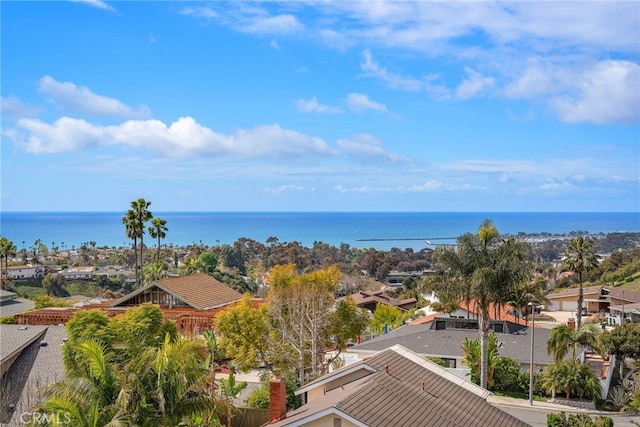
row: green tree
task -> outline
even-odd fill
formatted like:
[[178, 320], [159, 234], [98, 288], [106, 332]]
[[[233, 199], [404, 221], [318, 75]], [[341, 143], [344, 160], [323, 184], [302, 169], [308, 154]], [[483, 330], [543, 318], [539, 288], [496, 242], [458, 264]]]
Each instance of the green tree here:
[[277, 372], [279, 367], [278, 358], [274, 353], [275, 344], [273, 343], [267, 305], [254, 306], [250, 294], [244, 294], [242, 299], [239, 303], [220, 312], [216, 318], [216, 330], [220, 334], [219, 345], [221, 349], [226, 355], [234, 360], [238, 368], [242, 371], [246, 371], [261, 365], [273, 372]]
[[626, 324], [618, 325], [612, 330], [601, 333], [601, 340], [604, 348], [609, 352], [617, 356], [620, 366], [620, 374], [623, 375], [624, 359], [628, 358], [640, 360], [640, 325], [627, 323]]
[[597, 400], [601, 398], [601, 386], [599, 381], [591, 371], [587, 364], [579, 363], [570, 362], [557, 362], [551, 365], [547, 366], [543, 372], [543, 388], [554, 397], [557, 391], [566, 393], [567, 400], [573, 395], [582, 398], [589, 398], [593, 400]]
[[144, 279], [145, 283], [153, 282], [165, 277], [165, 269], [163, 264], [159, 263], [153, 263], [145, 266], [144, 269]]
[[341, 354], [340, 353], [346, 349], [350, 342], [356, 341], [365, 330], [369, 321], [369, 316], [367, 311], [360, 309], [351, 297], [347, 296], [337, 304], [329, 324], [328, 334], [331, 338], [337, 351], [333, 357], [325, 362], [326, 367]]
[[[481, 362], [481, 348], [482, 350], [481, 339], [471, 340], [465, 337], [465, 341], [462, 346], [464, 355], [464, 363], [469, 367], [470, 371], [471, 381], [476, 384], [480, 384]], [[497, 337], [495, 333], [491, 333], [488, 337], [488, 342], [487, 346], [488, 352], [487, 357], [488, 361], [487, 366], [487, 388], [492, 388], [494, 380], [495, 367], [498, 359], [497, 342]]]
[[461, 299], [474, 301], [478, 308], [481, 345], [481, 358], [480, 385], [487, 389], [488, 355], [488, 345], [490, 310], [492, 304], [502, 302], [515, 286], [530, 279], [531, 264], [526, 259], [530, 248], [526, 243], [512, 238], [504, 240], [499, 238], [499, 233], [491, 220], [483, 220], [476, 235], [468, 233], [458, 237], [456, 247], [442, 246], [436, 250], [436, 257], [442, 269], [442, 281], [431, 283], [430, 288], [437, 294], [455, 294]]
[[580, 237], [570, 240], [564, 254], [563, 265], [572, 272], [578, 274], [579, 284], [579, 290], [577, 304], [576, 325], [579, 330], [581, 324], [582, 309], [583, 299], [583, 278], [584, 274], [596, 268], [598, 264], [598, 260], [595, 251], [594, 241], [590, 239], [585, 239], [582, 235]]
[[210, 393], [209, 373], [206, 365], [207, 349], [200, 341], [178, 338], [175, 323], [163, 321], [159, 308], [149, 303], [112, 318], [99, 311], [84, 311], [76, 313], [67, 326], [68, 340], [63, 349], [66, 374], [64, 379], [48, 388], [47, 401], [39, 407], [49, 413], [64, 416], [68, 411], [72, 425], [83, 426], [126, 425], [155, 426], [173, 426], [206, 417], [215, 417], [217, 411], [227, 408]]
[[64, 288], [66, 284], [66, 278], [62, 274], [56, 273], [49, 273], [45, 275], [42, 281], [42, 287], [46, 290], [48, 295], [53, 296], [65, 296], [66, 292]]
[[166, 225], [167, 221], [159, 217], [154, 217], [151, 222], [151, 225], [148, 229], [149, 233], [151, 237], [157, 239], [156, 263], [160, 263], [160, 257], [161, 239], [165, 239], [168, 229]]
[[374, 311], [371, 319], [369, 323], [369, 328], [374, 332], [379, 334], [396, 328], [402, 325], [403, 321], [407, 319], [406, 311], [404, 312], [398, 308], [387, 304], [379, 304]]
[[16, 255], [16, 247], [12, 241], [7, 239], [4, 237], [0, 237], [0, 261], [3, 261], [4, 269], [0, 271], [0, 275], [2, 275], [2, 289], [7, 290], [8, 288], [8, 278], [9, 280], [8, 271], [8, 258]]
[[215, 256], [210, 252], [204, 252], [199, 255], [197, 259], [198, 265], [203, 272], [207, 274], [211, 274], [215, 271], [218, 262]]
[[223, 397], [227, 404], [227, 427], [231, 427], [232, 423], [232, 414], [234, 407], [233, 400], [237, 398], [240, 393], [247, 387], [248, 383], [244, 381], [236, 382], [234, 373], [230, 373], [227, 379], [221, 379], [220, 383], [220, 387], [221, 393]]
[[[142, 272], [143, 270], [143, 261], [145, 225], [147, 221], [152, 219], [153, 215], [148, 209], [151, 203], [142, 198], [131, 202], [130, 208], [127, 212], [122, 220], [128, 237], [134, 239], [134, 247], [136, 263], [136, 285], [140, 286], [144, 284]], [[139, 238], [139, 250], [136, 245]]]
[[600, 338], [601, 334], [601, 330], [597, 325], [590, 323], [585, 323], [579, 328], [575, 330], [564, 324], [554, 327], [551, 331], [546, 345], [547, 353], [553, 356], [556, 363], [560, 363], [571, 349], [572, 355], [571, 361], [575, 364], [578, 350], [580, 346], [587, 347], [601, 354], [604, 354], [604, 349]]

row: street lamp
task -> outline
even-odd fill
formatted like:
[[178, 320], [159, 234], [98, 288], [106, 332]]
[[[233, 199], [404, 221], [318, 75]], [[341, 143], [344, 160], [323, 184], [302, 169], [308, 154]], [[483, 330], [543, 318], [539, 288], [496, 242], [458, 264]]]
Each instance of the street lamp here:
[[529, 302], [528, 305], [531, 310], [531, 337], [530, 360], [530, 370], [529, 393], [529, 405], [532, 406], [533, 404], [533, 390], [534, 374], [533, 370], [534, 362], [534, 338], [535, 316], [535, 308], [536, 304], [533, 302]]

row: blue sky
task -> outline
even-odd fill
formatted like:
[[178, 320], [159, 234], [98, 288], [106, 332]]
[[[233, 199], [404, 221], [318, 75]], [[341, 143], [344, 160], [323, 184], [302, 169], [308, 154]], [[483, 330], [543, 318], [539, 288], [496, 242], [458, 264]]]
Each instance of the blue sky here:
[[155, 211], [640, 211], [640, 2], [420, 2], [383, 1], [289, 2], [107, 2], [97, 1], [1, 2], [2, 211], [122, 211], [138, 196], [150, 200]]

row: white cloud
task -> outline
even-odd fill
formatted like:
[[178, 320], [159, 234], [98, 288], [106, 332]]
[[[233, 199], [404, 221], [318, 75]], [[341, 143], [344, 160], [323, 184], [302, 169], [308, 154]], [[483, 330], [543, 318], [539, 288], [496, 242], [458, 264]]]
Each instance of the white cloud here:
[[268, 16], [261, 14], [250, 17], [248, 17], [240, 24], [239, 29], [241, 32], [261, 34], [288, 34], [296, 32], [302, 29], [302, 26], [295, 16], [289, 14], [285, 14], [273, 16]]
[[471, 191], [486, 191], [490, 188], [477, 185], [467, 184], [453, 184], [435, 180], [429, 180], [422, 184], [410, 186], [384, 187], [359, 186], [351, 187], [346, 187], [342, 185], [337, 185], [333, 189], [341, 193], [386, 193], [390, 192], [401, 193], [435, 193], [448, 192]]
[[390, 152], [384, 149], [380, 140], [369, 134], [360, 134], [347, 139], [341, 139], [336, 142], [341, 151], [348, 154], [357, 159], [369, 162], [378, 159], [384, 159], [393, 162], [407, 162], [411, 160], [396, 153]]
[[264, 189], [268, 192], [280, 194], [284, 193], [299, 192], [304, 192], [307, 190], [306, 187], [302, 186], [294, 185], [283, 185], [276, 188], [272, 188], [268, 187]]
[[59, 107], [64, 111], [74, 113], [95, 117], [104, 116], [109, 116], [129, 118], [146, 118], [151, 116], [149, 108], [145, 106], [140, 106], [134, 109], [124, 104], [116, 99], [96, 94], [84, 86], [77, 86], [73, 83], [69, 82], [59, 82], [47, 75], [42, 78], [39, 83], [39, 91], [47, 96], [50, 101]]
[[280, 50], [280, 46], [279, 45], [275, 39], [272, 39], [269, 44], [269, 46], [276, 50]]
[[551, 98], [550, 105], [562, 120], [569, 123], [588, 122], [600, 124], [611, 123], [636, 124], [640, 123], [640, 65], [629, 61], [615, 60], [606, 60], [597, 63], [580, 74], [573, 76], [572, 82], [565, 83], [573, 89], [569, 93]]
[[115, 8], [100, 0], [71, 0], [71, 1], [79, 3], [83, 3], [88, 5], [94, 7], [105, 10], [114, 11], [115, 11]]
[[111, 145], [143, 148], [162, 156], [177, 157], [212, 156], [219, 155], [240, 156], [250, 158], [287, 155], [300, 156], [312, 155], [331, 156], [338, 153], [320, 138], [305, 135], [292, 130], [284, 129], [277, 124], [260, 126], [249, 130], [238, 130], [230, 135], [221, 134], [199, 124], [192, 117], [182, 117], [168, 126], [159, 120], [130, 120], [119, 125], [101, 126], [79, 119], [63, 117], [50, 124], [34, 119], [24, 119], [17, 121], [18, 129], [8, 129], [3, 133], [31, 153], [46, 154], [81, 150], [86, 148]]
[[217, 10], [210, 5], [204, 6], [189, 6], [181, 8], [179, 13], [183, 15], [210, 20], [216, 20], [221, 23], [229, 26], [240, 32], [263, 35], [268, 34], [290, 34], [298, 32], [304, 28], [300, 21], [293, 15], [289, 13], [279, 13], [271, 14], [268, 9], [256, 4], [235, 2], [232, 7], [226, 7], [221, 3], [216, 3]]
[[468, 99], [477, 95], [488, 88], [492, 87], [495, 83], [495, 79], [490, 77], [484, 77], [469, 67], [465, 67], [465, 70], [467, 77], [458, 87], [456, 91], [456, 96], [461, 99]]
[[37, 116], [40, 111], [40, 109], [36, 107], [28, 105], [22, 102], [19, 98], [15, 97], [0, 97], [0, 111], [2, 111], [2, 116], [11, 118], [30, 117]]
[[308, 100], [301, 99], [294, 101], [298, 111], [305, 112], [328, 113], [339, 113], [343, 111], [338, 107], [330, 106], [322, 104], [318, 102], [315, 96]]
[[405, 77], [391, 72], [385, 68], [378, 65], [373, 58], [371, 54], [368, 50], [363, 51], [364, 62], [360, 65], [366, 76], [377, 78], [387, 83], [392, 88], [400, 89], [410, 91], [419, 91], [424, 90], [424, 82], [420, 80], [410, 77]]
[[359, 113], [363, 112], [367, 110], [371, 110], [384, 112], [388, 111], [387, 107], [383, 104], [378, 103], [371, 100], [368, 96], [364, 94], [354, 93], [349, 93], [346, 98], [346, 102], [347, 106], [351, 111]]
[[217, 12], [212, 8], [208, 6], [187, 6], [180, 9], [179, 12], [181, 15], [192, 16], [200, 18], [209, 19], [214, 19], [219, 16]]

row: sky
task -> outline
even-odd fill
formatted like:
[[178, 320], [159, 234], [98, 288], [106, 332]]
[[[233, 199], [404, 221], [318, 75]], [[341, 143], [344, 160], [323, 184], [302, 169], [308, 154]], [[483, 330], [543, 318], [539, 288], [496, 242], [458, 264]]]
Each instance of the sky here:
[[640, 2], [585, 1], [453, 2], [357, 1], [276, 2], [102, 1], [1, 1], [1, 211], [124, 211], [138, 197], [152, 202], [152, 211], [428, 211], [511, 212], [553, 211], [640, 212]]

